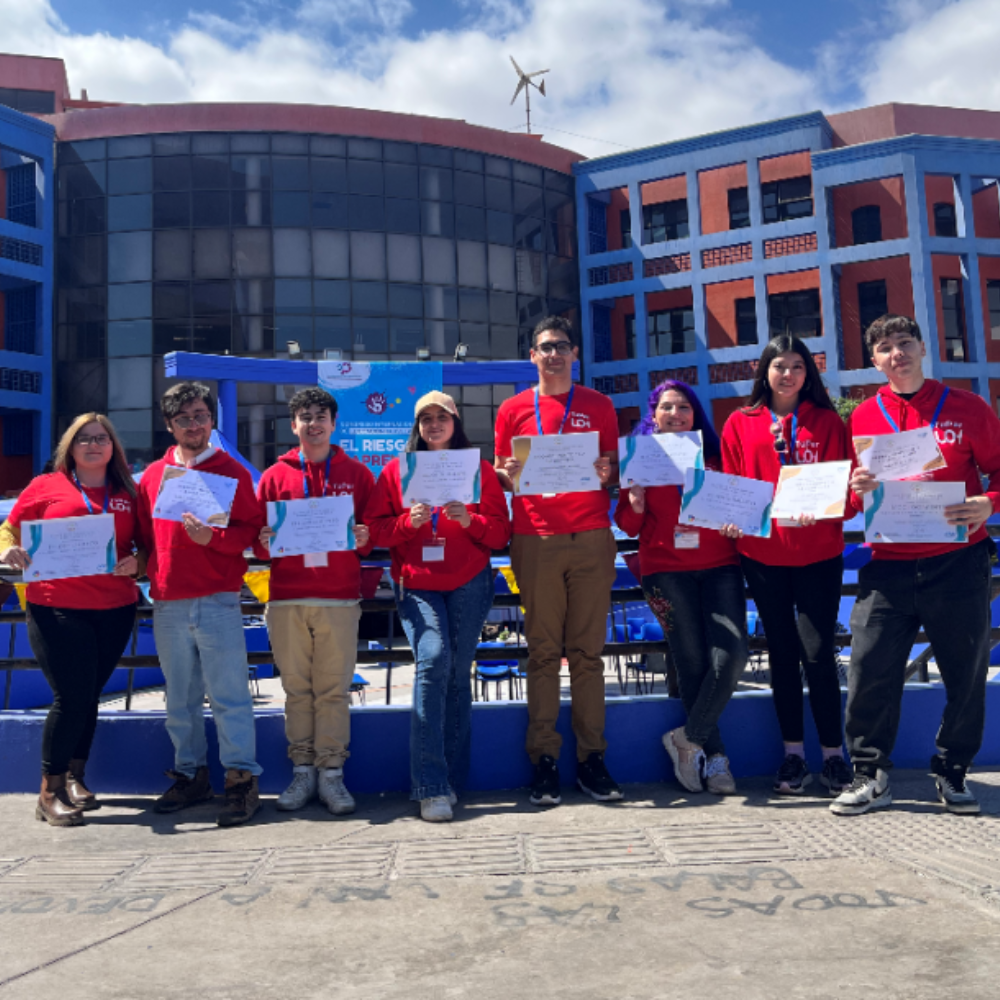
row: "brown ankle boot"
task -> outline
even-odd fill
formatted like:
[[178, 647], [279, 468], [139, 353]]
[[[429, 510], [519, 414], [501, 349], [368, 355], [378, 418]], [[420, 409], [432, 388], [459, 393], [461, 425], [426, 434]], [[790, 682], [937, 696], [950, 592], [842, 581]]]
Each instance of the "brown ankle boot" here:
[[46, 822], [53, 826], [62, 827], [83, 825], [84, 821], [82, 810], [70, 800], [67, 790], [67, 775], [43, 775], [42, 786], [35, 814], [37, 820]]
[[86, 760], [80, 759], [70, 759], [66, 787], [68, 796], [72, 803], [82, 810], [87, 811], [99, 809], [101, 805], [97, 800], [95, 795], [86, 785], [84, 779]]
[[230, 827], [248, 822], [260, 807], [259, 796], [258, 779], [247, 770], [230, 769], [226, 771], [225, 786], [225, 799], [223, 807], [218, 816], [217, 822], [220, 827]]

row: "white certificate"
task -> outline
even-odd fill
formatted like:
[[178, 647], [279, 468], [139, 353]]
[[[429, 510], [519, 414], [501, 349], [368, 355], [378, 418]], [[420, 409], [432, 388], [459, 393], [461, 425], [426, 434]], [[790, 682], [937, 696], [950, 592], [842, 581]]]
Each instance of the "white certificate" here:
[[690, 468], [704, 468], [702, 436], [700, 431], [690, 432], [668, 433], [620, 437], [619, 442], [619, 474], [621, 488], [625, 489], [634, 485], [648, 486], [683, 485], [685, 471]]
[[555, 435], [514, 437], [512, 443], [513, 457], [524, 465], [515, 483], [516, 492], [521, 495], [549, 495], [600, 490], [602, 486], [593, 464], [600, 457], [598, 431]]
[[26, 583], [98, 575], [112, 574], [117, 561], [114, 514], [102, 514], [22, 522], [21, 529], [22, 544], [32, 561], [22, 574]]
[[851, 465], [849, 460], [842, 461], [786, 466], [782, 467], [772, 506], [772, 517], [784, 519], [794, 518], [804, 514], [813, 516], [817, 520], [843, 517]]
[[181, 522], [183, 513], [191, 513], [204, 523], [216, 527], [228, 527], [231, 509], [238, 483], [237, 479], [175, 466], [166, 466], [153, 512], [154, 518]]
[[946, 462], [940, 450], [932, 427], [928, 426], [904, 432], [854, 438], [854, 445], [860, 465], [867, 467], [875, 478], [881, 481], [899, 480], [920, 475], [946, 466]]
[[747, 536], [771, 537], [771, 507], [774, 491], [772, 483], [706, 470], [687, 470], [680, 514], [678, 523], [682, 525], [717, 529], [726, 524], [735, 524]]
[[402, 505], [407, 508], [419, 503], [435, 506], [443, 506], [453, 501], [468, 504], [479, 503], [481, 496], [481, 454], [479, 449], [404, 452], [400, 456]]
[[269, 544], [270, 555], [275, 558], [339, 551], [347, 551], [356, 549], [354, 533], [355, 521], [354, 497], [347, 495], [284, 501], [268, 501], [267, 506], [268, 526], [276, 532]]
[[944, 507], [964, 502], [966, 498], [964, 482], [885, 481], [864, 497], [865, 521], [865, 538], [867, 542], [888, 543], [965, 543], [968, 539], [967, 525], [948, 525], [944, 515]]

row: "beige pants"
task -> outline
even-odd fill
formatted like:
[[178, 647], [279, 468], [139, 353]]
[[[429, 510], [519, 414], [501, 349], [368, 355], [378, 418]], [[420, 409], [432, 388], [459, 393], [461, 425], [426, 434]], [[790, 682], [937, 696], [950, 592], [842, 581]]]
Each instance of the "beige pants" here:
[[267, 607], [266, 618], [272, 648], [286, 697], [286, 735], [289, 745], [288, 754], [295, 765], [314, 765], [321, 768], [341, 767], [349, 755], [350, 729], [350, 687], [355, 670], [360, 606], [316, 607], [292, 604]]
[[528, 644], [527, 693], [529, 719], [526, 743], [527, 752], [535, 764], [543, 754], [558, 758], [562, 740], [556, 728], [560, 704], [560, 667], [564, 649], [568, 661], [571, 681], [572, 726], [577, 742], [577, 759], [583, 761], [592, 753], [606, 750], [604, 737], [605, 709], [604, 666], [601, 656], [606, 637], [606, 625], [615, 573], [616, 544], [610, 528], [550, 536], [514, 535], [511, 548], [511, 562], [526, 614], [526, 636]]

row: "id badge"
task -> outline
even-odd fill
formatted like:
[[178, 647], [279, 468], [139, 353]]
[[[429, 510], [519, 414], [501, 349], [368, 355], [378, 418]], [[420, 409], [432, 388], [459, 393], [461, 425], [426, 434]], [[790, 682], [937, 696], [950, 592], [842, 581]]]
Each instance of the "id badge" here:
[[559, 495], [556, 493], [543, 493], [542, 496], [543, 499], [552, 499], [557, 497]]
[[445, 543], [443, 539], [436, 539], [423, 545], [422, 554], [422, 558], [425, 563], [438, 562], [443, 562], [445, 559]]
[[690, 530], [678, 527], [674, 531], [674, 547], [679, 550], [684, 549], [698, 549], [700, 546], [700, 534], [698, 530]]
[[319, 553], [307, 553], [303, 556], [305, 568], [322, 568], [328, 566], [328, 552], [321, 552]]

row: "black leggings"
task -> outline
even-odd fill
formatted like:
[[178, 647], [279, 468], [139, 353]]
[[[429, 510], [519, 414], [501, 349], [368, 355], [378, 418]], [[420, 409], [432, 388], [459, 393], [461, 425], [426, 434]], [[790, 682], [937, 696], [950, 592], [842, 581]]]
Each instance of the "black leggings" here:
[[135, 618], [136, 604], [105, 610], [58, 608], [28, 603], [28, 638], [40, 667], [53, 692], [54, 699], [44, 727], [42, 743], [42, 774], [58, 775], [66, 773], [70, 760], [88, 760], [96, 728], [100, 694], [115, 668], [128, 642]]
[[803, 566], [771, 566], [743, 557], [742, 562], [744, 573], [767, 638], [773, 700], [784, 743], [801, 743], [804, 735], [800, 662], [809, 688], [810, 705], [821, 745], [830, 748], [842, 746], [841, 697], [834, 644], [843, 573], [843, 556]]

